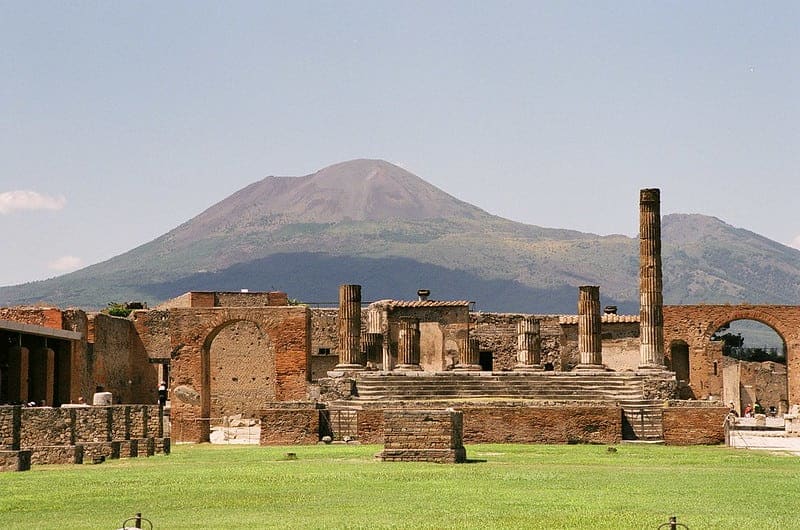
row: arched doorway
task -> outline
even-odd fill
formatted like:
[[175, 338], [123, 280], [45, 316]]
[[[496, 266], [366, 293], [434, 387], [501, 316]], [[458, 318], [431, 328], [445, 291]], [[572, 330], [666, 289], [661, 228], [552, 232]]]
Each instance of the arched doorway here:
[[255, 425], [258, 411], [264, 408], [266, 402], [275, 400], [276, 388], [275, 350], [272, 340], [256, 323], [246, 320], [238, 320], [224, 323], [214, 330], [205, 341], [203, 356], [203, 374], [202, 415], [209, 419], [210, 437], [217, 428], [247, 427]]
[[772, 327], [760, 321], [749, 319], [737, 319], [724, 324], [712, 335], [711, 340], [721, 343], [724, 399], [727, 403], [731, 402], [740, 414], [748, 407], [762, 409], [766, 414], [779, 415], [788, 410], [788, 389], [786, 345], [784, 338]]

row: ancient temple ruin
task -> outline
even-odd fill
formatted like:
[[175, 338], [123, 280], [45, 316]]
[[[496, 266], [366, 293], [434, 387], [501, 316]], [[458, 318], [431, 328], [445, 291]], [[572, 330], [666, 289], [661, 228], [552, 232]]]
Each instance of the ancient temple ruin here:
[[290, 304], [285, 292], [189, 292], [154, 309], [135, 309], [128, 318], [49, 308], [0, 308], [0, 404], [30, 403], [52, 407], [88, 401], [98, 386], [112, 393], [116, 404], [156, 404], [158, 382], [169, 383], [171, 434], [173, 441], [208, 441], [212, 428], [234, 416], [262, 421], [261, 443], [312, 443], [324, 435], [380, 443], [386, 409], [454, 409], [463, 413], [464, 442], [586, 442], [613, 443], [624, 439], [690, 443], [719, 439], [723, 418], [741, 383], [725, 375], [721, 347], [710, 339], [717, 328], [737, 318], [750, 318], [770, 325], [784, 339], [787, 350], [785, 406], [800, 403], [800, 306], [663, 306], [659, 189], [640, 191], [640, 315], [617, 315], [614, 310], [600, 311], [600, 286], [580, 286], [576, 291], [576, 315], [487, 313], [476, 311], [470, 300], [439, 300], [428, 289], [419, 290], [416, 299], [371, 301], [358, 284], [340, 285], [338, 307], [327, 309]]

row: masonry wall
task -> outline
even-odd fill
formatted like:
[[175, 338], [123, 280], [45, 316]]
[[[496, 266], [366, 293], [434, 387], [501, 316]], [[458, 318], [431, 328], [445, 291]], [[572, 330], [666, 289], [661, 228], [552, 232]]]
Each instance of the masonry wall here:
[[[516, 326], [518, 321], [529, 315], [525, 314], [472, 312], [470, 315], [471, 321], [470, 327], [472, 336], [478, 338], [481, 351], [493, 351], [493, 371], [512, 370], [517, 362], [517, 339]], [[570, 353], [564, 349], [565, 339], [557, 316], [536, 316], [541, 320], [540, 328], [542, 343], [542, 363], [551, 363], [556, 371], [562, 370], [564, 360], [570, 359]], [[575, 348], [577, 353], [577, 342]]]
[[[463, 439], [465, 443], [533, 443], [552, 444], [575, 443], [598, 443], [609, 444], [618, 443], [622, 438], [622, 409], [615, 406], [592, 406], [576, 405], [554, 406], [522, 406], [506, 405], [494, 406], [472, 405], [459, 405], [452, 408], [463, 412]], [[362, 443], [375, 444], [384, 443], [384, 408], [365, 408], [358, 411], [357, 428], [358, 438]], [[421, 403], [420, 407], [431, 406]]]
[[663, 422], [664, 440], [667, 445], [688, 445], [719, 444], [725, 442], [724, 425], [724, 420], [729, 411], [728, 407], [715, 407], [689, 406], [673, 406], [665, 407], [663, 411]]
[[32, 464], [81, 463], [85, 457], [93, 461], [122, 456], [137, 456], [139, 446], [148, 455], [158, 452], [169, 452], [170, 440], [163, 438], [163, 417], [158, 406], [130, 405], [105, 407], [66, 407], [58, 408], [42, 407], [0, 406], [0, 451], [29, 451]]
[[591, 443], [612, 444], [620, 442], [622, 438], [622, 409], [614, 406], [564, 406], [562, 407], [464, 407], [464, 441], [468, 443], [532, 443], [549, 444], [572, 443]]

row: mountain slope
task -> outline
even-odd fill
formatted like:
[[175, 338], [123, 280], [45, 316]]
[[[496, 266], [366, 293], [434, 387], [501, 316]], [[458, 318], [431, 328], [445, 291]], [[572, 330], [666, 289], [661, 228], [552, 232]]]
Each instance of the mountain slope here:
[[[362, 283], [366, 298], [409, 298], [420, 287], [432, 288], [435, 297], [477, 300], [479, 310], [575, 312], [576, 285], [600, 285], [603, 303], [614, 303], [634, 313], [638, 305], [638, 240], [622, 236], [604, 236], [521, 224], [497, 217], [453, 197], [397, 166], [379, 160], [357, 160], [334, 165], [304, 177], [269, 177], [245, 187], [184, 224], [153, 241], [107, 261], [58, 278], [0, 289], [0, 305], [46, 302], [98, 308], [113, 300], [139, 299], [154, 303], [192, 289], [282, 289], [297, 299], [333, 302], [338, 283]], [[666, 303], [737, 302], [793, 303], [800, 298], [800, 252], [710, 217], [698, 215], [669, 215], [662, 222]]]

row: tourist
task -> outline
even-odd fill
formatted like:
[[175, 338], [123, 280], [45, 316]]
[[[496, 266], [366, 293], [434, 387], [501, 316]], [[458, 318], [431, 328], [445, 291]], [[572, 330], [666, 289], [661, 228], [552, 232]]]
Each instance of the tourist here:
[[738, 416], [738, 414], [734, 405], [734, 403], [732, 400], [729, 404], [729, 414], [733, 414], [734, 416]]
[[748, 403], [744, 410], [744, 416], [748, 418], [752, 417], [752, 415], [753, 409], [752, 404]]
[[167, 385], [165, 381], [161, 381], [158, 388], [158, 402], [161, 407], [163, 407], [166, 405], [167, 397]]

